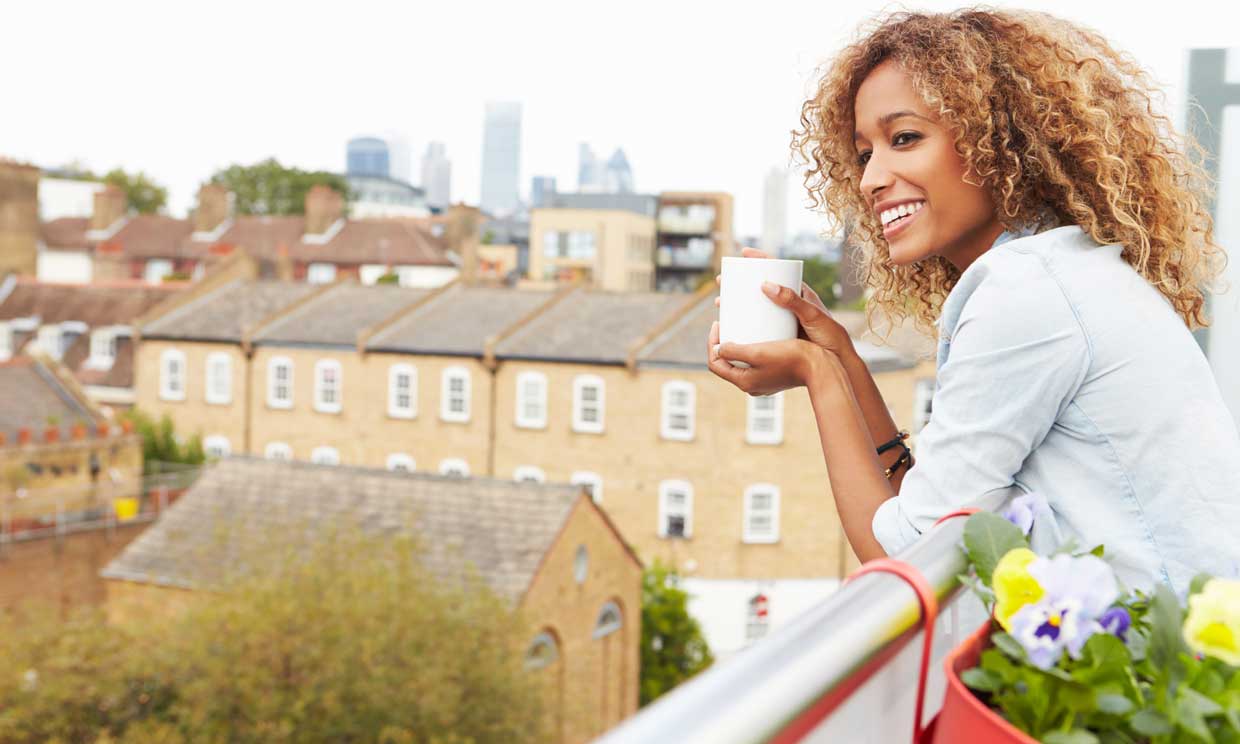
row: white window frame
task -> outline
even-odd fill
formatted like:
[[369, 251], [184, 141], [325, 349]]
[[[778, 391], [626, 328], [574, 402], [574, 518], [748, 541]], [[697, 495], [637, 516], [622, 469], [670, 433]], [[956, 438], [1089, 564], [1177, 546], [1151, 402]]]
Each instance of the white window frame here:
[[13, 356], [13, 332], [12, 325], [7, 322], [0, 321], [0, 361], [6, 361]]
[[[572, 429], [577, 432], [586, 433], [603, 433], [605, 428], [605, 382], [600, 376], [588, 375], [576, 375], [573, 381], [573, 392]], [[597, 420], [592, 422], [583, 420], [584, 407], [583, 392], [586, 387], [597, 387]]]
[[163, 282], [164, 278], [174, 273], [175, 268], [171, 260], [159, 258], [153, 258], [147, 260], [144, 265], [144, 281], [148, 283], [158, 283]]
[[[661, 390], [661, 421], [660, 432], [663, 439], [678, 441], [692, 441], [695, 437], [696, 401], [696, 388], [693, 383], [682, 380], [675, 380], [664, 383]], [[677, 429], [672, 427], [672, 419], [675, 414], [681, 414], [685, 416], [687, 421], [687, 429]], [[685, 406], [673, 407], [671, 400], [673, 395], [678, 392], [686, 393], [686, 402]]]
[[269, 460], [282, 461], [291, 461], [293, 458], [292, 448], [287, 443], [276, 441], [268, 443], [265, 447], [264, 454], [265, 458]]
[[[98, 370], [109, 370], [114, 365], [116, 357], [118, 340], [118, 334], [115, 328], [111, 327], [93, 329], [90, 335], [89, 355], [84, 364], [86, 368]], [[1, 338], [4, 331], [0, 331]], [[1, 351], [0, 358], [4, 358]]]
[[[517, 375], [516, 382], [515, 424], [518, 428], [536, 429], [546, 429], [548, 421], [547, 396], [548, 385], [547, 376], [541, 372], [525, 371]], [[538, 388], [534, 395], [538, 411], [535, 415], [530, 415], [526, 404], [530, 403], [527, 386], [536, 384]]]
[[63, 330], [59, 324], [44, 324], [37, 329], [34, 346], [53, 359], [59, 360], [63, 357], [64, 345], [63, 341], [64, 335]]
[[335, 264], [323, 262], [315, 262], [309, 264], [307, 268], [306, 280], [308, 284], [330, 284], [336, 280], [337, 268]]
[[[692, 537], [693, 510], [693, 490], [691, 484], [684, 480], [666, 480], [659, 483], [658, 498], [658, 526], [657, 533], [660, 538], [671, 539], [683, 538], [688, 539]], [[685, 494], [683, 514], [684, 522], [683, 536], [670, 536], [667, 529], [667, 521], [669, 517], [676, 516], [669, 508], [669, 494], [674, 491], [679, 491]]]
[[[439, 465], [439, 474], [444, 476], [461, 477], [467, 478], [470, 474], [470, 469], [468, 464], [464, 459], [458, 458], [446, 458], [441, 461]], [[451, 471], [456, 471], [456, 475]]]
[[[267, 365], [267, 407], [278, 409], [289, 409], [293, 408], [294, 392], [294, 379], [295, 367], [292, 359], [282, 356], [270, 358]], [[286, 367], [288, 372], [287, 377], [287, 398], [277, 398], [277, 369], [282, 366]]]
[[[780, 392], [770, 396], [747, 396], [746, 440], [749, 444], [762, 445], [775, 445], [782, 444], [784, 437], [783, 415], [784, 407], [784, 393]], [[755, 423], [760, 417], [769, 417], [772, 421], [771, 432], [765, 432], [757, 430]], [[770, 411], [763, 411], [758, 409], [758, 401], [770, 400], [774, 402], [774, 408]]]
[[[176, 349], [166, 349], [161, 353], [160, 362], [160, 399], [167, 401], [184, 401], [186, 397], [186, 356], [183, 351]], [[169, 363], [176, 361], [178, 369], [176, 385], [173, 384], [173, 378], [169, 368]]]
[[[527, 648], [524, 659], [524, 667], [528, 670], [535, 670], [552, 666], [559, 658], [559, 646], [554, 636], [545, 631], [539, 633], [531, 642]], [[545, 657], [538, 652], [544, 648], [550, 650]]]
[[[388, 403], [387, 412], [389, 417], [403, 419], [414, 419], [417, 415], [417, 395], [418, 385], [417, 370], [414, 365], [403, 363], [398, 363], [390, 365], [388, 376]], [[408, 389], [409, 405], [405, 407], [398, 406], [397, 381], [401, 375], [407, 376], [409, 381]]]
[[911, 432], [915, 434], [920, 431], [930, 421], [931, 415], [926, 413], [927, 408], [932, 406], [932, 401], [936, 386], [936, 380], [932, 378], [920, 378], [915, 381], [914, 398], [914, 405], [912, 415], [912, 423]]
[[[596, 622], [592, 632], [592, 639], [599, 639], [612, 634], [621, 629], [623, 625], [623, 614], [617, 604], [613, 601], [607, 601], [596, 616]], [[609, 614], [615, 619], [607, 620]]]
[[204, 453], [211, 457], [218, 459], [228, 457], [231, 453], [231, 445], [229, 440], [226, 436], [220, 435], [212, 435], [204, 438], [202, 443]]
[[[343, 387], [343, 380], [342, 367], [339, 361], [334, 359], [321, 359], [316, 361], [314, 369], [314, 387], [313, 406], [316, 411], [325, 413], [336, 414], [340, 413], [342, 409]], [[334, 371], [335, 377], [334, 401], [324, 400], [327, 389], [325, 382], [325, 375], [326, 371]]]
[[414, 458], [405, 453], [390, 453], [386, 459], [386, 469], [390, 471], [402, 470], [411, 473], [416, 471], [416, 462]]
[[574, 485], [589, 485], [591, 488], [592, 500], [597, 504], [601, 504], [603, 495], [603, 480], [598, 473], [591, 471], [574, 471], [570, 478], [570, 483]]
[[314, 448], [311, 455], [311, 462], [315, 464], [337, 466], [340, 464], [340, 458], [338, 450], [333, 447], [324, 445]]
[[[768, 483], [757, 483], [749, 486], [745, 489], [743, 497], [742, 538], [743, 542], [754, 544], [771, 544], [779, 542], [780, 536], [780, 490], [778, 486]], [[770, 530], [766, 533], [755, 531], [751, 522], [755, 513], [753, 504], [754, 496], [759, 493], [766, 493], [770, 495]]]
[[[449, 422], [465, 423], [470, 420], [471, 378], [469, 370], [460, 366], [453, 366], [444, 369], [441, 376], [441, 399], [440, 416], [442, 420]], [[463, 402], [462, 411], [451, 411], [451, 382], [454, 378], [463, 380]]]
[[[232, 358], [227, 352], [213, 352], [208, 354], [205, 364], [205, 399], [208, 404], [223, 405], [232, 404]], [[215, 369], [217, 365], [222, 365], [223, 374], [221, 379], [220, 373]], [[222, 380], [222, 385], [217, 384]]]
[[542, 469], [531, 465], [521, 465], [514, 470], [513, 479], [516, 482], [525, 482], [546, 483], [546, 475]]

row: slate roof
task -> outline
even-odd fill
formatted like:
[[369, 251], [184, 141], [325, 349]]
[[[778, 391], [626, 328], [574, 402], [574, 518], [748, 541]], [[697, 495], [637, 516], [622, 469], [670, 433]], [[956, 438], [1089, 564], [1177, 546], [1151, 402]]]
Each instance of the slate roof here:
[[360, 331], [378, 324], [429, 295], [432, 290], [403, 288], [389, 285], [365, 286], [349, 283], [342, 283], [323, 293], [265, 328], [253, 337], [255, 344], [300, 344], [353, 346]]
[[88, 424], [96, 422], [96, 415], [70, 392], [42, 362], [31, 357], [21, 356], [0, 364], [0, 388], [3, 392], [3, 403], [0, 407], [0, 432], [4, 433], [10, 443], [16, 441], [18, 429], [29, 428], [38, 439], [48, 426], [49, 417], [56, 416], [61, 430], [66, 430], [79, 420]]
[[[714, 298], [719, 295], [715, 292], [707, 295], [671, 326], [657, 336], [639, 352], [637, 359], [639, 365], [687, 367], [698, 367], [706, 370], [706, 345], [713, 322], [718, 319], [718, 312], [714, 305]], [[854, 338], [854, 346], [872, 372], [882, 372], [914, 366], [915, 358], [905, 348], [881, 347], [852, 335], [856, 326], [855, 318], [847, 318], [848, 322], [841, 322]], [[835, 318], [840, 319], [838, 312], [832, 314]]]
[[104, 578], [183, 587], [209, 587], [241, 568], [242, 557], [281, 538], [305, 543], [332, 528], [356, 525], [367, 533], [417, 536], [425, 548], [424, 561], [432, 572], [445, 580], [462, 579], [471, 566], [492, 589], [515, 604], [522, 597], [576, 502], [592, 506], [578, 486], [522, 483], [478, 478], [463, 479], [350, 467], [335, 467], [243, 457], [227, 458], [206, 469], [198, 481], [157, 521], [100, 572]]
[[90, 224], [90, 218], [80, 217], [64, 217], [44, 222], [40, 226], [40, 238], [44, 244], [53, 249], [87, 250], [91, 245], [85, 236]]
[[649, 333], [691, 299], [689, 295], [677, 293], [635, 292], [611, 292], [584, 289], [575, 292], [498, 344], [495, 350], [497, 358], [537, 359], [625, 364], [631, 346]]
[[10, 320], [15, 318], [38, 317], [43, 324], [67, 321], [81, 321], [91, 328], [110, 325], [128, 325], [156, 305], [184, 289], [184, 285], [174, 283], [157, 285], [135, 282], [97, 283], [80, 285], [47, 283], [25, 278], [19, 278], [8, 295], [0, 299], [0, 320]]
[[187, 255], [180, 246], [189, 238], [192, 228], [190, 221], [161, 215], [135, 215], [127, 218], [117, 232], [107, 239], [98, 243], [132, 258], [175, 257], [182, 257]]
[[377, 334], [368, 341], [367, 350], [433, 354], [481, 356], [488, 338], [507, 328], [552, 299], [554, 292], [491, 287], [467, 286], [457, 284]]
[[253, 281], [237, 280], [215, 290], [147, 323], [141, 330], [145, 338], [240, 342], [245, 331], [309, 294], [324, 287], [309, 284], [274, 281]]

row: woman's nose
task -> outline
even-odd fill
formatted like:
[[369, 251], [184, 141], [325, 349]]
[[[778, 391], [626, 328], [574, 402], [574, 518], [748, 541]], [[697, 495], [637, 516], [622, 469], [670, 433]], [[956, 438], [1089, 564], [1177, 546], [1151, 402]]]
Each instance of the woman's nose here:
[[872, 202], [876, 200], [883, 190], [890, 186], [894, 179], [893, 175], [884, 165], [881, 160], [875, 152], [866, 163], [860, 183], [860, 189], [864, 197]]

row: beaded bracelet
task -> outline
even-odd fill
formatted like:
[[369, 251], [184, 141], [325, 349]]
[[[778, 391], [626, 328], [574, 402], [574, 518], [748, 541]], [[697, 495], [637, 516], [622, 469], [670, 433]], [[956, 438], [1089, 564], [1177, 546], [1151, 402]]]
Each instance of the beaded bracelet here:
[[907, 451], [907, 446], [902, 443], [910, 437], [908, 430], [899, 430], [893, 439], [883, 444], [877, 448], [877, 454], [881, 455], [887, 451], [897, 446], [904, 446]]
[[884, 471], [885, 476], [889, 481], [899, 469], [910, 462], [911, 458], [911, 452], [906, 445], [903, 451], [894, 463]]

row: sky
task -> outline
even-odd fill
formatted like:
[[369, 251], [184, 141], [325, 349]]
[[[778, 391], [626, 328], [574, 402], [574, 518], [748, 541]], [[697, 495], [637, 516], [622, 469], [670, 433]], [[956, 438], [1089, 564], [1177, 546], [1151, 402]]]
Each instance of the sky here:
[[[960, 3], [788, 2], [469, 2], [203, 2], [41, 2], [6, 5], [1, 14], [0, 70], [4, 70], [0, 112], [0, 155], [49, 168], [75, 160], [101, 173], [113, 167], [145, 171], [170, 191], [169, 212], [183, 215], [193, 204], [197, 187], [219, 168], [273, 157], [300, 168], [344, 171], [346, 140], [359, 134], [401, 134], [419, 159], [429, 140], [444, 141], [452, 166], [452, 199], [478, 202], [484, 104], [491, 99], [523, 103], [521, 191], [527, 197], [532, 175], [554, 175], [561, 191], [575, 189], [578, 142], [589, 142], [602, 158], [623, 146], [639, 191], [720, 190], [734, 194], [737, 235], [761, 234], [763, 178], [770, 168], [789, 166], [789, 136], [820, 67], [869, 18], [895, 9], [949, 10]], [[1186, 49], [1240, 46], [1240, 11], [1221, 10], [1225, 3], [1185, 0], [1152, 11], [1146, 4], [1105, 0], [1044, 0], [999, 6], [1044, 10], [1092, 27], [1143, 64], [1165, 88], [1171, 113], [1182, 117]], [[826, 229], [824, 217], [806, 210], [798, 177], [789, 188], [789, 228], [794, 231]]]

